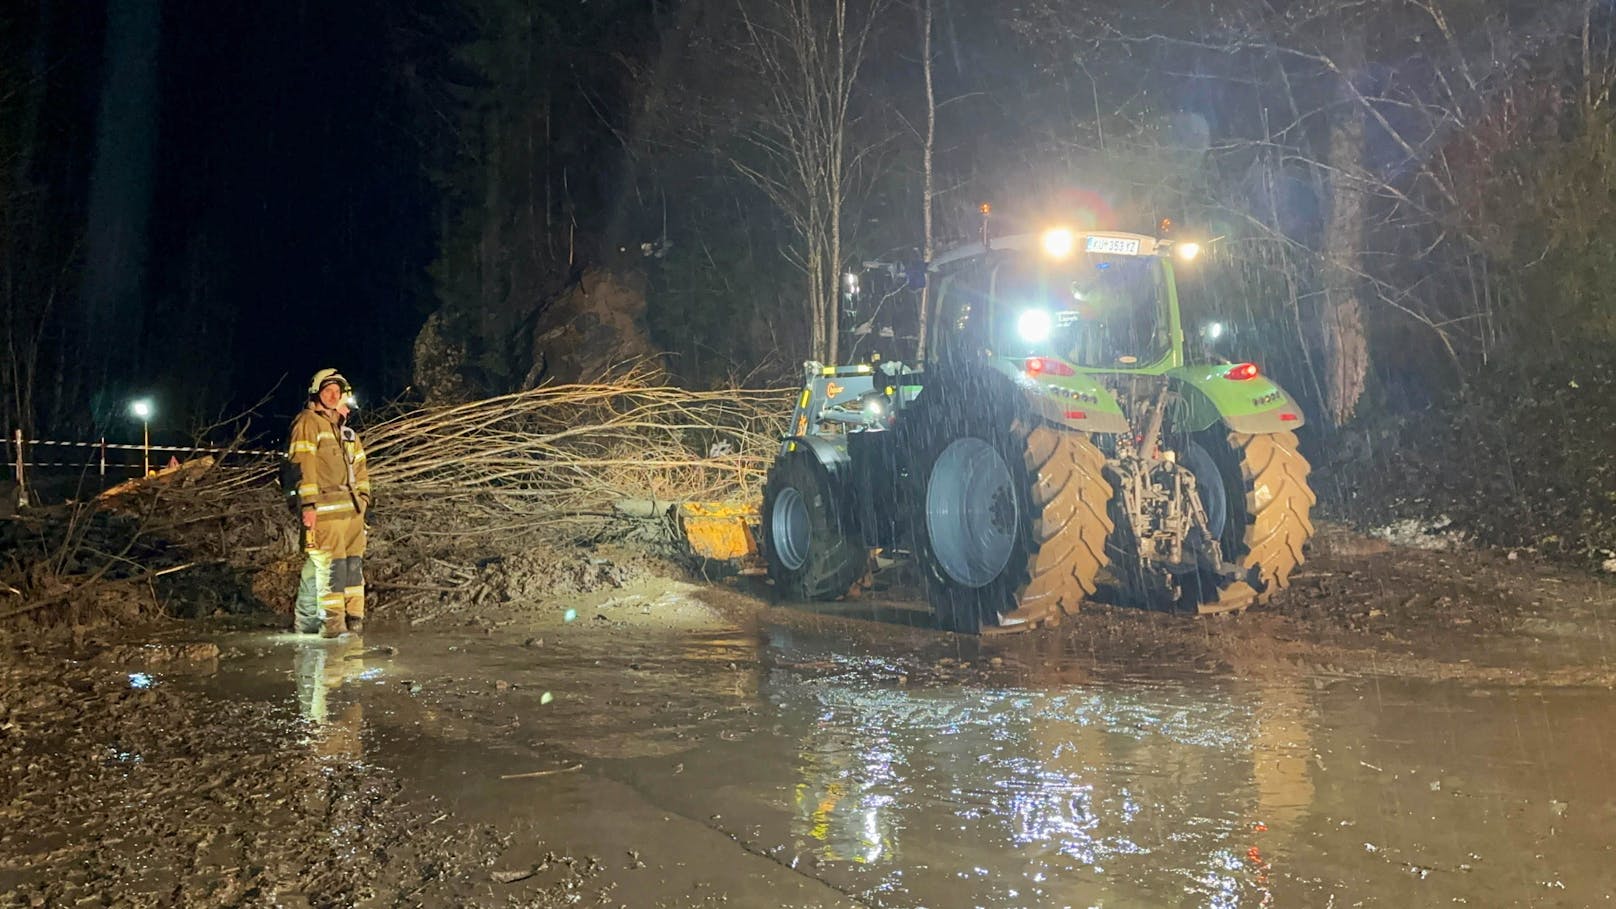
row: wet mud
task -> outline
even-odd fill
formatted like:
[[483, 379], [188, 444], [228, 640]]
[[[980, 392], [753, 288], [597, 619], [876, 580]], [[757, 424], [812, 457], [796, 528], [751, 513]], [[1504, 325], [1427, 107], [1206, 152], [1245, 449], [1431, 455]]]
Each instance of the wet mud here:
[[0, 905], [927, 906], [1587, 906], [1616, 893], [1616, 776], [1608, 773], [1616, 719], [1610, 673], [1611, 591], [1596, 579], [1475, 553], [1417, 553], [1342, 543], [1272, 607], [1212, 620], [1099, 607], [1045, 634], [979, 640], [938, 633], [901, 585], [838, 604], [770, 604], [747, 579], [705, 588], [652, 577], [455, 626], [380, 622], [367, 635], [326, 642], [264, 628], [170, 628], [153, 640], [94, 642], [14, 654], [0, 696], [5, 816], [0, 842]]

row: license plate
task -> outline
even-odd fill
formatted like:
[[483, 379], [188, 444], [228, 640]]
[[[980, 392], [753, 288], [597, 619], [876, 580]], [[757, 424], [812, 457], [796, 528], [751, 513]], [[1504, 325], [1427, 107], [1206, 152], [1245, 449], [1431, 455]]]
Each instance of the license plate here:
[[1093, 253], [1128, 255], [1138, 255], [1140, 246], [1139, 240], [1130, 238], [1123, 238], [1096, 236], [1086, 237], [1086, 252]]

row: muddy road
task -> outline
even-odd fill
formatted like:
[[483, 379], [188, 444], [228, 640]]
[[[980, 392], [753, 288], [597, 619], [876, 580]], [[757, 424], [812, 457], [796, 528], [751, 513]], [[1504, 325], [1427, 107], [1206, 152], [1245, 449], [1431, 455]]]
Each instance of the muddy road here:
[[14, 905], [354, 905], [859, 907], [1607, 905], [1616, 889], [1615, 601], [1608, 584], [1493, 555], [1341, 547], [1272, 608], [1207, 621], [1100, 607], [1051, 633], [977, 641], [931, 631], [919, 604], [900, 595], [821, 607], [768, 605], [757, 587], [651, 580], [456, 627], [387, 626], [329, 643], [262, 628], [170, 627], [148, 637], [14, 650], [0, 703], [6, 809], [0, 819], [0, 895]]

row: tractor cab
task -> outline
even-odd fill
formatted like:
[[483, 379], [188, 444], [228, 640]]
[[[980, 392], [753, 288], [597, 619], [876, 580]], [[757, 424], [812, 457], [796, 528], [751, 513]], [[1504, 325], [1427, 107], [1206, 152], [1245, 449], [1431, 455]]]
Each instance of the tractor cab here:
[[[1061, 228], [1042, 233], [994, 239], [990, 246], [974, 246], [955, 263], [939, 262], [938, 303], [932, 329], [933, 350], [1020, 360], [1032, 357], [1057, 358], [1072, 367], [1090, 371], [1160, 370], [1182, 364], [1182, 338], [1169, 244], [1146, 236], [1105, 232], [1077, 235]], [[1182, 259], [1194, 244], [1180, 244], [1177, 250]]]

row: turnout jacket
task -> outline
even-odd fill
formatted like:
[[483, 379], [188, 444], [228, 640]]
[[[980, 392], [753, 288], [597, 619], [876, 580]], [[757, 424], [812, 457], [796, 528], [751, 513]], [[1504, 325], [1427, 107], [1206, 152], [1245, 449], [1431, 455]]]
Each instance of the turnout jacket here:
[[300, 508], [316, 510], [317, 518], [348, 516], [356, 513], [363, 515], [369, 508], [371, 489], [363, 446], [356, 432], [337, 414], [326, 411], [312, 402], [292, 421], [287, 458], [298, 468], [299, 478], [297, 493]]

